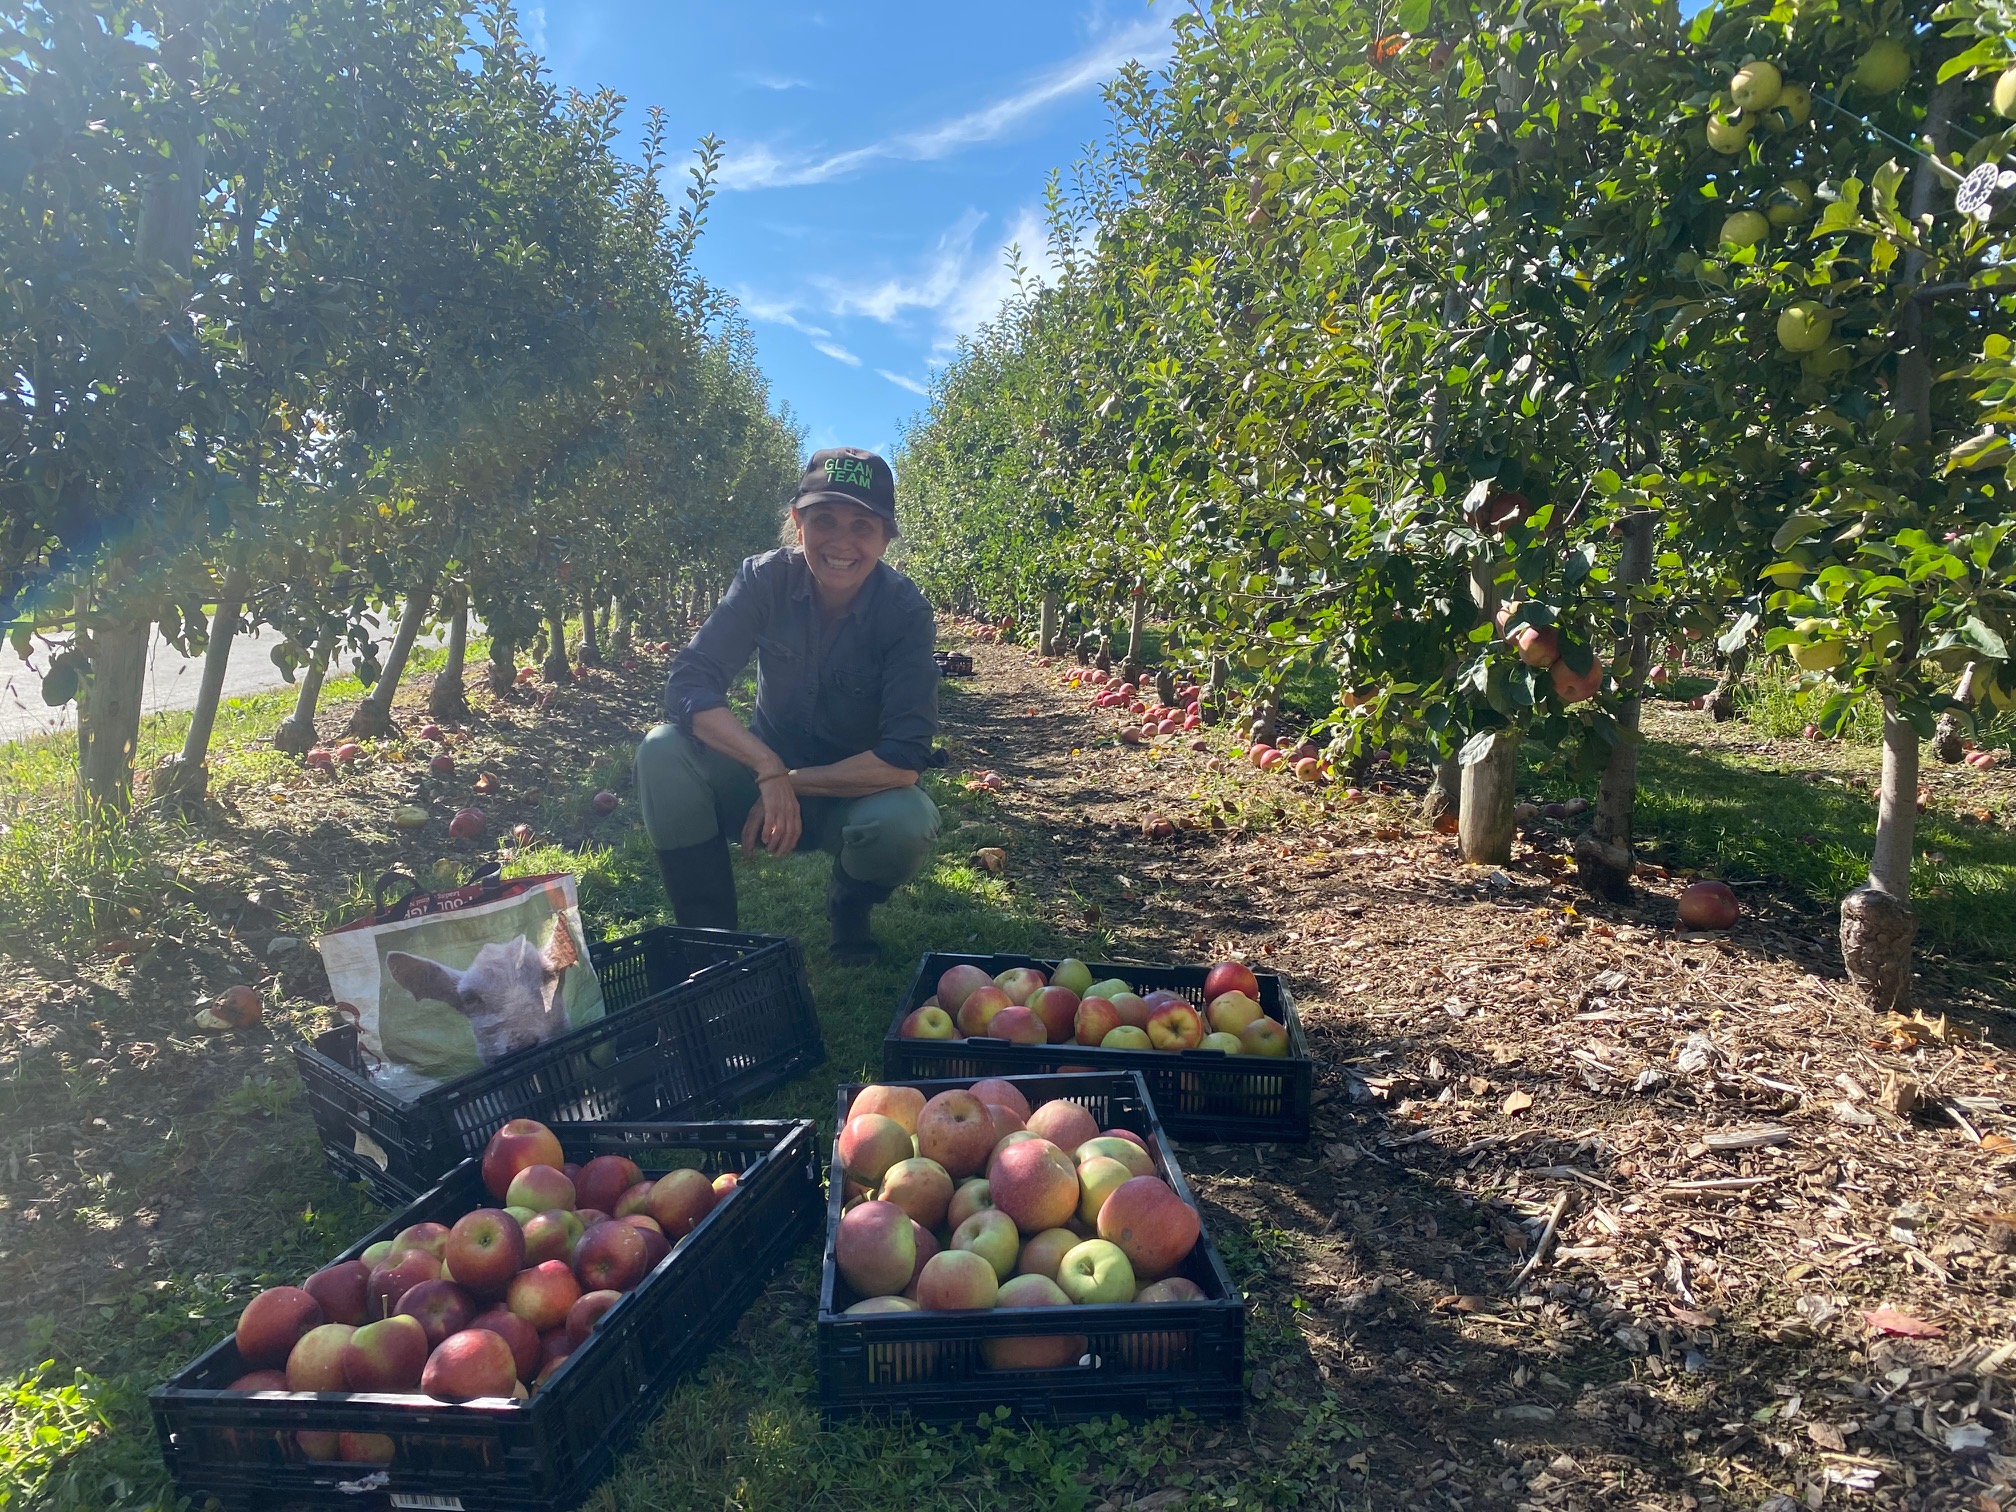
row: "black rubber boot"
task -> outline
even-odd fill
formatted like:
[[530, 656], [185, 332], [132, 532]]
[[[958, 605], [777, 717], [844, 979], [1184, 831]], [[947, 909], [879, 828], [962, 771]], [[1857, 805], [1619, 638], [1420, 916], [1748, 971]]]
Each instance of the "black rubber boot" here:
[[894, 888], [862, 882], [849, 876], [836, 857], [827, 893], [827, 908], [831, 931], [830, 952], [836, 962], [851, 965], [871, 964], [881, 958], [881, 948], [870, 929], [870, 910], [893, 895]]
[[698, 845], [656, 852], [667, 894], [680, 927], [737, 930], [738, 910], [734, 877], [725, 835], [719, 835]]

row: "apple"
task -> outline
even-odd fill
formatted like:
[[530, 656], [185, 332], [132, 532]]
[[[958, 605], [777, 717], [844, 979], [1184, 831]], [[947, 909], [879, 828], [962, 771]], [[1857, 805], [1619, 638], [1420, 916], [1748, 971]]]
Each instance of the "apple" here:
[[392, 1253], [393, 1247], [393, 1240], [381, 1240], [369, 1245], [361, 1252], [359, 1259], [368, 1269], [374, 1268]]
[[1207, 1294], [1201, 1286], [1186, 1277], [1173, 1276], [1149, 1284], [1138, 1292], [1134, 1300], [1138, 1303], [1190, 1302], [1207, 1300]]
[[319, 746], [310, 749], [303, 757], [304, 766], [311, 770], [328, 771], [333, 768], [333, 757], [330, 751]]
[[915, 1087], [878, 1085], [863, 1086], [850, 1105], [847, 1115], [849, 1121], [866, 1114], [879, 1114], [892, 1119], [911, 1135], [916, 1133], [918, 1117], [925, 1104], [925, 1094]]
[[523, 822], [519, 822], [513, 826], [511, 833], [516, 844], [520, 846], [525, 846], [531, 844], [536, 832], [531, 824]]
[[1114, 994], [1109, 1000], [1119, 1016], [1122, 1026], [1145, 1030], [1153, 1012], [1144, 999], [1130, 992]]
[[635, 1214], [612, 1221], [634, 1227], [643, 1238], [645, 1247], [645, 1275], [655, 1270], [671, 1251], [672, 1246], [654, 1220], [643, 1214]]
[[[1087, 1339], [1082, 1335], [988, 1337], [982, 1341], [982, 1355], [989, 1367], [998, 1370], [1056, 1369], [1074, 1365], [1086, 1351]], [[998, 1309], [1010, 1308], [1069, 1307], [1072, 1300], [1048, 1277], [1033, 1274], [1016, 1276], [1000, 1287], [995, 1304]]]
[[1777, 316], [1776, 334], [1779, 345], [1788, 352], [1803, 354], [1814, 352], [1826, 344], [1831, 334], [1832, 312], [1809, 298], [1789, 303]]
[[1074, 1041], [1080, 1045], [1095, 1046], [1101, 1044], [1106, 1036], [1122, 1026], [1118, 1011], [1109, 999], [1089, 996], [1080, 1001], [1074, 1016]]
[[1054, 984], [1040, 989], [1031, 999], [1028, 1006], [1044, 1024], [1048, 1043], [1061, 1043], [1070, 1040], [1074, 1033], [1074, 1022], [1080, 999], [1070, 988]]
[[471, 1296], [463, 1287], [452, 1281], [441, 1279], [421, 1283], [409, 1289], [400, 1299], [394, 1314], [414, 1317], [423, 1324], [430, 1349], [440, 1344], [445, 1338], [466, 1328], [478, 1310]]
[[1119, 993], [1132, 993], [1131, 984], [1120, 978], [1111, 977], [1090, 985], [1080, 994], [1081, 998], [1109, 998]]
[[392, 1437], [385, 1434], [345, 1431], [338, 1434], [338, 1448], [336, 1458], [343, 1463], [390, 1464], [395, 1457], [396, 1447]]
[[936, 1162], [924, 1157], [913, 1157], [895, 1163], [883, 1176], [879, 1198], [900, 1207], [911, 1219], [930, 1230], [944, 1223], [954, 1192], [952, 1177]]
[[1175, 1270], [1195, 1246], [1202, 1228], [1198, 1212], [1158, 1177], [1133, 1177], [1111, 1192], [1100, 1210], [1097, 1226], [1100, 1237], [1114, 1243], [1126, 1254], [1138, 1278], [1155, 1281]]
[[511, 1346], [501, 1335], [486, 1329], [470, 1328], [454, 1334], [435, 1349], [426, 1363], [420, 1384], [423, 1392], [439, 1399], [452, 1401], [511, 1396], [518, 1381], [517, 1362]]
[[988, 1036], [1021, 1045], [1041, 1045], [1048, 1042], [1049, 1034], [1046, 1022], [1027, 1007], [1011, 1005], [1002, 1009], [992, 1017], [986, 1032]]
[[[651, 1251], [646, 1233], [630, 1221], [612, 1219], [597, 1224], [586, 1232], [575, 1249], [568, 1278], [572, 1290], [558, 1316], [564, 1319], [565, 1311], [584, 1290], [628, 1291], [639, 1283], [648, 1272]], [[553, 1325], [545, 1312], [529, 1319], [542, 1329]], [[551, 1284], [551, 1294], [555, 1302], [566, 1288], [556, 1278]], [[516, 1303], [514, 1282], [513, 1311], [525, 1312]], [[566, 1271], [561, 1262], [545, 1262]]]
[[360, 1260], [350, 1260], [337, 1263], [314, 1273], [303, 1282], [302, 1287], [320, 1306], [325, 1321], [361, 1325], [369, 1320], [367, 1284], [371, 1267]]
[[[670, 1172], [656, 1183], [651, 1194], [650, 1216], [656, 1220], [668, 1240], [675, 1243], [689, 1233], [713, 1208], [718, 1199], [710, 1179], [702, 1172], [688, 1168]], [[908, 1152], [907, 1135], [904, 1140], [904, 1152]]]
[[527, 1166], [514, 1176], [506, 1193], [507, 1205], [529, 1207], [537, 1211], [575, 1209], [578, 1201], [574, 1185], [556, 1165], [540, 1165]]
[[944, 1222], [945, 1226], [955, 1229], [974, 1213], [994, 1206], [990, 1184], [985, 1178], [972, 1178], [959, 1183], [948, 1206]]
[[650, 1209], [650, 1196], [657, 1183], [654, 1179], [644, 1178], [625, 1191], [617, 1200], [616, 1206], [608, 1211], [610, 1216], [622, 1217], [637, 1213], [648, 1213]]
[[1555, 627], [1526, 625], [1519, 628], [1515, 636], [1519, 659], [1527, 665], [1542, 669], [1550, 667], [1559, 660], [1560, 652], [1559, 632]]
[[1001, 1147], [990, 1163], [987, 1176], [996, 1211], [1006, 1215], [1023, 1234], [1033, 1234], [1062, 1225], [1078, 1206], [1081, 1177], [1070, 1156], [1050, 1141], [1039, 1137]]
[[511, 1347], [519, 1380], [531, 1380], [536, 1376], [541, 1360], [541, 1342], [539, 1332], [526, 1320], [513, 1313], [505, 1306], [497, 1305], [480, 1314], [471, 1321], [470, 1327], [497, 1333]]
[[1054, 1281], [1058, 1266], [1064, 1254], [1081, 1242], [1081, 1235], [1061, 1226], [1045, 1230], [1032, 1236], [1023, 1244], [1017, 1263], [1017, 1274], [1041, 1275]]
[[1011, 1005], [1005, 992], [991, 984], [970, 992], [959, 1010], [955, 1021], [962, 1034], [968, 1037], [986, 1036], [990, 1031], [989, 1026], [994, 1016]]
[[869, 1113], [851, 1117], [841, 1131], [835, 1146], [843, 1168], [850, 1178], [870, 1187], [879, 1186], [888, 1169], [911, 1156], [913, 1147], [911, 1133], [895, 1120], [882, 1114]]
[[995, 1267], [986, 1259], [971, 1250], [952, 1248], [933, 1256], [918, 1276], [916, 1300], [924, 1311], [986, 1309], [993, 1307], [998, 1295], [1000, 1279]]
[[917, 1279], [924, 1265], [944, 1247], [934, 1232], [912, 1219], [911, 1230], [916, 1248], [916, 1258], [910, 1278], [904, 1289], [903, 1295], [914, 1298], [914, 1290]]
[[1911, 75], [1912, 65], [1909, 52], [1901, 42], [1892, 37], [1881, 37], [1871, 44], [1858, 60], [1851, 75], [1852, 81], [1861, 88], [1876, 94], [1888, 94], [1900, 89]]
[[303, 1458], [315, 1462], [335, 1461], [340, 1454], [343, 1434], [333, 1431], [300, 1431], [293, 1436]]
[[1130, 1260], [1117, 1244], [1103, 1239], [1088, 1239], [1076, 1245], [1061, 1258], [1056, 1283], [1073, 1302], [1082, 1305], [1131, 1303], [1136, 1291], [1136, 1277]]
[[443, 752], [432, 757], [429, 763], [429, 769], [432, 774], [445, 776], [455, 773], [456, 765], [455, 758], [450, 754]]
[[1049, 1141], [1066, 1154], [1073, 1154], [1085, 1141], [1098, 1136], [1097, 1122], [1087, 1110], [1079, 1104], [1062, 1099], [1056, 1099], [1035, 1108], [1028, 1121], [1028, 1130]]
[[975, 1213], [952, 1232], [949, 1248], [956, 1250], [969, 1250], [981, 1255], [994, 1269], [999, 1279], [1013, 1274], [1020, 1249], [1021, 1238], [1014, 1220], [998, 1207], [991, 1207]]
[[1745, 65], [1734, 74], [1729, 85], [1729, 95], [1732, 103], [1743, 112], [1768, 110], [1776, 103], [1782, 86], [1782, 78], [1778, 67], [1766, 61], [1754, 61]]
[[1011, 1109], [1000, 1105], [990, 1103], [984, 1104], [994, 1125], [996, 1151], [1014, 1135], [1026, 1133], [1021, 1121]]
[[1772, 223], [1764, 213], [1748, 209], [1735, 212], [1725, 217], [1720, 227], [1719, 240], [1722, 245], [1740, 248], [1757, 245], [1767, 238]]
[[851, 1305], [843, 1310], [843, 1316], [867, 1316], [900, 1313], [913, 1313], [921, 1310], [918, 1302], [902, 1296], [879, 1296], [865, 1299]]
[[585, 1225], [576, 1213], [554, 1209], [535, 1214], [521, 1225], [523, 1248], [520, 1268], [538, 1264], [550, 1259], [568, 1259], [585, 1230]]
[[351, 764], [362, 754], [362, 747], [358, 743], [348, 741], [340, 743], [331, 754], [337, 764]]
[[1716, 880], [1703, 880], [1691, 884], [1681, 893], [1678, 904], [1679, 920], [1686, 928], [1702, 930], [1727, 930], [1735, 925], [1739, 913], [1737, 897], [1726, 883]]
[[1145, 1152], [1148, 1148], [1144, 1138], [1133, 1131], [1122, 1128], [1110, 1128], [1101, 1132], [1101, 1137], [1119, 1139], [1134, 1144]]
[[1251, 1022], [1240, 1033], [1241, 1050], [1243, 1054], [1282, 1058], [1289, 1054], [1288, 1038], [1285, 1027], [1271, 1018], [1262, 1017]]
[[887, 1201], [868, 1200], [842, 1214], [835, 1235], [835, 1262], [848, 1286], [860, 1297], [895, 1295], [908, 1285], [917, 1267], [916, 1241], [910, 1217], [901, 1207]]
[[1249, 1023], [1263, 1015], [1264, 1011], [1255, 999], [1241, 990], [1222, 994], [1210, 1000], [1207, 1013], [1212, 1030], [1236, 1035]]
[[1132, 1025], [1122, 1024], [1113, 1029], [1100, 1043], [1101, 1048], [1148, 1051], [1155, 1048], [1146, 1030]]
[[1155, 1048], [1167, 1051], [1179, 1051], [1195, 1048], [1201, 1041], [1206, 1031], [1201, 1016], [1188, 1002], [1167, 1003], [1152, 1012], [1146, 1027], [1149, 1038]]
[[970, 964], [960, 964], [952, 967], [942, 974], [938, 983], [937, 998], [940, 1005], [949, 1015], [956, 1015], [972, 993], [982, 988], [993, 986], [993, 979], [980, 967]]
[[1214, 1051], [1224, 1054], [1238, 1054], [1243, 1052], [1242, 1042], [1236, 1034], [1220, 1031], [1214, 1031], [1204, 1037], [1198, 1046], [1199, 1050]]
[[739, 1186], [739, 1173], [734, 1171], [726, 1171], [714, 1177], [712, 1185], [718, 1199], [724, 1199]]
[[444, 1248], [444, 1260], [457, 1282], [475, 1295], [487, 1297], [501, 1296], [519, 1269], [527, 1262], [527, 1239], [519, 1223], [502, 1210], [481, 1207], [463, 1216], [452, 1228]]
[[[564, 1262], [553, 1260], [526, 1269], [513, 1279], [506, 1298], [508, 1308], [543, 1333], [564, 1321], [567, 1311], [580, 1296], [582, 1289], [574, 1274]], [[592, 1230], [583, 1239], [584, 1246], [597, 1231]]]
[[1228, 959], [1218, 962], [1208, 969], [1204, 983], [1202, 998], [1208, 1003], [1229, 992], [1238, 992], [1257, 1001], [1259, 994], [1259, 983], [1253, 971], [1242, 962]]
[[486, 828], [486, 820], [482, 811], [473, 807], [458, 810], [451, 819], [448, 828], [450, 836], [457, 839], [472, 839], [480, 837]]
[[1084, 1141], [1073, 1154], [1081, 1168], [1090, 1159], [1100, 1157], [1116, 1160], [1127, 1167], [1132, 1175], [1154, 1175], [1154, 1166], [1144, 1146], [1135, 1141], [1120, 1138], [1109, 1133]]
[[572, 1350], [580, 1348], [603, 1315], [622, 1300], [623, 1294], [615, 1290], [603, 1289], [585, 1293], [570, 1309], [565, 1322], [566, 1335]]
[[597, 814], [605, 816], [614, 812], [620, 804], [619, 796], [613, 792], [605, 790], [596, 792], [591, 802]]
[[403, 1252], [414, 1249], [424, 1250], [439, 1260], [444, 1255], [446, 1242], [450, 1232], [449, 1226], [433, 1221], [426, 1221], [408, 1227], [395, 1236], [393, 1242], [394, 1252]]
[[1027, 1098], [1013, 1082], [1003, 1078], [984, 1078], [973, 1083], [968, 1090], [984, 1103], [1004, 1107], [1013, 1111], [1019, 1123], [1025, 1123], [1031, 1111]]
[[1603, 664], [1593, 660], [1585, 673], [1575, 673], [1566, 661], [1555, 662], [1548, 670], [1553, 689], [1564, 703], [1578, 703], [1592, 697], [1600, 690], [1603, 677]]
[[955, 1023], [941, 1007], [933, 1005], [919, 1008], [905, 1017], [898, 1029], [899, 1037], [909, 1039], [949, 1040], [960, 1037]]
[[917, 1153], [938, 1162], [955, 1180], [972, 1176], [983, 1171], [996, 1139], [994, 1123], [980, 1099], [964, 1089], [949, 1089], [930, 1098], [918, 1115]]
[[535, 1164], [558, 1168], [565, 1163], [564, 1153], [556, 1136], [543, 1124], [533, 1119], [515, 1119], [504, 1123], [486, 1144], [481, 1167], [483, 1184], [493, 1198], [503, 1201], [517, 1172]]
[[402, 1251], [373, 1270], [367, 1282], [371, 1316], [380, 1319], [393, 1315], [401, 1298], [416, 1285], [441, 1278], [441, 1263], [426, 1250]]
[[587, 1162], [574, 1182], [576, 1198], [579, 1205], [615, 1213], [615, 1205], [620, 1197], [643, 1179], [643, 1173], [635, 1162], [622, 1155], [600, 1155]]
[[286, 1377], [283, 1370], [264, 1369], [248, 1372], [234, 1379], [223, 1389], [236, 1392], [284, 1391], [288, 1389]]
[[1031, 968], [1017, 967], [1002, 972], [994, 978], [994, 984], [1007, 995], [1011, 1004], [1019, 1006], [1026, 1006], [1035, 993], [1049, 984], [1043, 972]]
[[298, 1392], [341, 1392], [349, 1389], [344, 1370], [344, 1352], [358, 1329], [349, 1324], [323, 1323], [305, 1332], [289, 1353], [285, 1367], [288, 1391]]
[[1075, 958], [1066, 958], [1058, 962], [1056, 969], [1051, 974], [1051, 985], [1063, 987], [1082, 997], [1093, 984], [1092, 972], [1084, 962]]
[[342, 1358], [343, 1386], [325, 1389], [392, 1393], [409, 1392], [418, 1387], [426, 1360], [434, 1343], [423, 1320], [412, 1314], [404, 1313], [356, 1328], [348, 1339]]
[[1102, 1155], [1095, 1155], [1081, 1163], [1078, 1169], [1080, 1198], [1075, 1215], [1090, 1229], [1096, 1233], [1099, 1214], [1108, 1196], [1126, 1181], [1134, 1179], [1137, 1173], [1120, 1160]]
[[1712, 111], [1707, 118], [1705, 132], [1707, 144], [1713, 151], [1725, 155], [1734, 155], [1743, 151], [1749, 141], [1751, 126], [1740, 114], [1732, 115]]

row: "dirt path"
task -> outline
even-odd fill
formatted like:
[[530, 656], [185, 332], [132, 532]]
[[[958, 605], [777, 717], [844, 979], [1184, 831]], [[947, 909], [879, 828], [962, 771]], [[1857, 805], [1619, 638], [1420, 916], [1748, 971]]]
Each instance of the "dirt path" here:
[[[1097, 922], [1124, 958], [1191, 958], [1234, 950], [1289, 977], [1321, 1065], [1315, 1137], [1307, 1147], [1192, 1146], [1183, 1155], [1224, 1247], [1250, 1271], [1253, 1420], [1264, 1443], [1276, 1400], [1326, 1407], [1301, 1419], [1336, 1431], [1341, 1484], [1373, 1506], [1818, 1507], [1857, 1498], [1884, 1506], [1999, 1508], [2010, 1498], [2008, 1386], [2016, 1128], [2008, 1052], [1959, 1022], [1874, 1025], [1850, 1003], [1821, 918], [1786, 900], [1752, 895], [1744, 922], [1726, 936], [1676, 932], [1672, 880], [1653, 881], [1632, 909], [1593, 904], [1568, 885], [1561, 828], [1533, 827], [1505, 871], [1464, 867], [1399, 793], [1348, 808], [1246, 768], [1216, 774], [1179, 740], [1157, 753], [1116, 743], [1112, 721], [1020, 651], [966, 643], [978, 666], [953, 744], [960, 765], [999, 772], [1011, 876], [1075, 933]], [[1209, 827], [1148, 841], [1141, 820], [1160, 816]], [[1922, 1089], [1921, 1111], [1898, 1117], [1892, 1082]], [[1556, 1240], [1522, 1285], [1521, 1274], [1557, 1209]]]

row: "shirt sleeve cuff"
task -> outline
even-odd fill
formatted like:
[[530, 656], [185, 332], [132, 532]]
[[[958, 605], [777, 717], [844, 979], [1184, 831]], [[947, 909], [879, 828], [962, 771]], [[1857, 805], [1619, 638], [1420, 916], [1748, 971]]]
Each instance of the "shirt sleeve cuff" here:
[[717, 708], [727, 707], [727, 700], [724, 695], [705, 690], [681, 690], [667, 700], [671, 706], [668, 711], [673, 719], [686, 733], [690, 734], [691, 719], [698, 713]]
[[872, 748], [872, 753], [890, 766], [922, 773], [929, 767], [929, 745], [910, 741], [892, 741], [881, 743]]

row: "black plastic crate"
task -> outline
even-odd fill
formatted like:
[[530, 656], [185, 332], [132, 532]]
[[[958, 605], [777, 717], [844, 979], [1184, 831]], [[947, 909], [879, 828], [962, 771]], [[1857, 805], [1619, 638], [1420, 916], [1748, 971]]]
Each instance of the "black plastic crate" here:
[[390, 1095], [363, 1071], [355, 1026], [341, 1026], [293, 1048], [328, 1163], [341, 1179], [363, 1181], [378, 1200], [393, 1207], [411, 1200], [464, 1158], [479, 1153], [499, 1126], [518, 1116], [555, 1121], [702, 1119], [722, 1114], [824, 1062], [825, 1050], [799, 944], [788, 937], [662, 927], [591, 947], [590, 957], [604, 993], [605, 1017], [409, 1100]]
[[[554, 1125], [569, 1159], [626, 1153], [653, 1176], [679, 1164], [742, 1172], [740, 1183], [647, 1278], [606, 1315], [591, 1337], [526, 1403], [448, 1404], [420, 1395], [223, 1391], [246, 1368], [229, 1336], [150, 1394], [158, 1442], [178, 1491], [200, 1508], [212, 1496], [229, 1512], [287, 1512], [408, 1506], [505, 1512], [559, 1512], [575, 1507], [602, 1479], [672, 1386], [724, 1338], [800, 1243], [816, 1234], [820, 1214], [819, 1159], [814, 1124], [803, 1121]], [[472, 1159], [335, 1260], [348, 1259], [415, 1222], [445, 1221], [491, 1202]], [[303, 1432], [383, 1435], [391, 1444], [390, 1463], [310, 1460], [296, 1436]]]
[[[953, 965], [974, 964], [993, 976], [1012, 967], [1033, 967], [1053, 976], [1058, 962], [1013, 954], [990, 955], [935, 953], [926, 955], [898, 1008], [884, 1043], [883, 1070], [886, 1078], [972, 1078], [1041, 1074], [1074, 1068], [1140, 1072], [1164, 1126], [1176, 1139], [1303, 1142], [1309, 1138], [1313, 1073], [1307, 1041], [1287, 987], [1276, 974], [1255, 970], [1261, 1009], [1286, 1027], [1290, 1055], [1282, 1058], [1234, 1055], [1202, 1050], [1178, 1052], [1108, 1049], [1067, 1043], [1036, 1046], [983, 1037], [943, 1041], [903, 1039], [897, 1033], [904, 1018], [936, 993], [939, 977]], [[1179, 993], [1201, 1011], [1208, 966], [1166, 967], [1090, 962], [1095, 981], [1123, 978], [1141, 995], [1161, 988]]]
[[[1235, 1419], [1243, 1412], [1244, 1305], [1204, 1224], [1198, 1244], [1178, 1272], [1205, 1290], [1203, 1301], [951, 1312], [842, 1316], [857, 1298], [838, 1271], [834, 1248], [845, 1185], [836, 1150], [831, 1161], [817, 1329], [820, 1406], [829, 1423], [860, 1414], [907, 1415], [919, 1421], [966, 1422], [1001, 1405], [1028, 1421], [1064, 1423], [1121, 1415], [1140, 1419], [1186, 1409], [1204, 1418]], [[1033, 1106], [1060, 1096], [1088, 1107], [1102, 1128], [1125, 1128], [1144, 1138], [1159, 1174], [1195, 1206], [1139, 1074], [1128, 1072], [1009, 1077]], [[983, 1357], [985, 1340], [1083, 1334], [1087, 1347], [1076, 1366], [1035, 1370], [995, 1370]], [[978, 1078], [906, 1081], [930, 1096]], [[859, 1085], [839, 1089], [835, 1127], [841, 1127]]]

